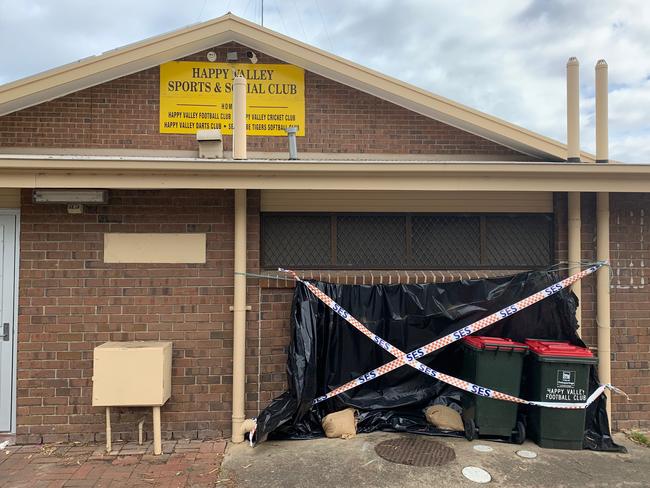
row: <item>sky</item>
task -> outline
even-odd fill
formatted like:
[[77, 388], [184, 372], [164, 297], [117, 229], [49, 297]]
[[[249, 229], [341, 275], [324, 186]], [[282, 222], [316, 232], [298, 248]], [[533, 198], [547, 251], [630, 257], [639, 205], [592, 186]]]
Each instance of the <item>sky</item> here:
[[597, 59], [606, 58], [609, 68], [610, 159], [628, 162], [650, 162], [650, 0], [452, 0], [353, 0], [82, 0], [0, 0], [0, 84], [150, 37], [231, 12], [259, 24], [264, 3], [264, 26], [417, 86], [560, 141], [566, 142], [566, 60], [573, 55], [580, 60], [581, 109], [581, 149], [594, 153], [594, 67]]

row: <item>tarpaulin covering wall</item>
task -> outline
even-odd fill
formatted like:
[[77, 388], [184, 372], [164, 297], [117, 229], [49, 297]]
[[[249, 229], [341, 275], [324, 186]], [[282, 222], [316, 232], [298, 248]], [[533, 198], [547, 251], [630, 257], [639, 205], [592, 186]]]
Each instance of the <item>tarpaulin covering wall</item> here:
[[[395, 358], [352, 327], [319, 300], [301, 283], [296, 284], [291, 313], [291, 340], [288, 353], [288, 391], [272, 401], [258, 416], [254, 440], [258, 443], [267, 439], [302, 439], [324, 436], [320, 421], [326, 414], [352, 406], [359, 411], [357, 432], [381, 430], [419, 433], [433, 435], [461, 435], [439, 430], [427, 423], [423, 411], [429, 404], [442, 403], [459, 408], [461, 392], [406, 365], [315, 406], [313, 399]], [[438, 284], [346, 285], [312, 282], [380, 337], [404, 351], [410, 351], [499, 310], [560, 280], [554, 272], [532, 271], [501, 278], [458, 281]], [[584, 345], [576, 333], [577, 325], [575, 313], [578, 298], [564, 290], [481, 331], [481, 335], [509, 338], [521, 342], [527, 338], [567, 340], [576, 345]], [[621, 450], [610, 438], [604, 395], [588, 408], [584, 448], [597, 450]], [[459, 343], [454, 343], [419, 360], [437, 371], [458, 376], [462, 359]], [[598, 386], [595, 368], [591, 372], [590, 393]]]

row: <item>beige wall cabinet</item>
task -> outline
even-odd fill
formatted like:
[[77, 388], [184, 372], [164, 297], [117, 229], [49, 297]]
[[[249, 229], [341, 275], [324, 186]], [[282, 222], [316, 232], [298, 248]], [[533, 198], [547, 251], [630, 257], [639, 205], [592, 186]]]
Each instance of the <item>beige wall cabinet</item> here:
[[[107, 452], [111, 450], [110, 408], [116, 406], [143, 407], [153, 407], [154, 451], [156, 455], [161, 453], [160, 407], [171, 397], [171, 386], [172, 342], [160, 342], [138, 341], [134, 342], [109, 342], [96, 347], [94, 353], [93, 390], [92, 405], [106, 407], [106, 424]], [[142, 422], [139, 423], [140, 441], [142, 443]]]

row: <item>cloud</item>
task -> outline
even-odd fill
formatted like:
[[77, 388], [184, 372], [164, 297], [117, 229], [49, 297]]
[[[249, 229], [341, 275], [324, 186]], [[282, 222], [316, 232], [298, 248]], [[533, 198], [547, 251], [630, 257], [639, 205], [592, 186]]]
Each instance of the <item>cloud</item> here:
[[[650, 2], [627, 0], [592, 1], [540, 0], [518, 1], [494, 0], [489, 2], [409, 0], [398, 3], [386, 0], [365, 1], [323, 0], [291, 1], [265, 0], [265, 26], [446, 97], [556, 139], [565, 141], [565, 62], [571, 55], [580, 58], [582, 131], [582, 148], [594, 152], [594, 66], [597, 59], [607, 58], [610, 68], [610, 158], [631, 162], [650, 162], [650, 103]], [[143, 0], [136, 1], [82, 2], [77, 0], [0, 2], [0, 56], [0, 82], [4, 82], [193, 23], [224, 14], [228, 10], [257, 22], [259, 18], [259, 0], [187, 0], [183, 2]]]
[[[192, 9], [193, 13], [158, 7], [159, 3], [152, 1], [131, 1], [119, 0], [109, 1], [51, 0], [0, 1], [0, 84], [87, 57], [176, 28], [196, 20], [196, 10]], [[187, 6], [202, 3], [196, 0], [182, 2]]]

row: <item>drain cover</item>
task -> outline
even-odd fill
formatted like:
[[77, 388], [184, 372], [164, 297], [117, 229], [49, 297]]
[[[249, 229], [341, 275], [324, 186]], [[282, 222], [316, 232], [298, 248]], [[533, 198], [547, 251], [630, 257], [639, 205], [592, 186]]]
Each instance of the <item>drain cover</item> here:
[[446, 464], [455, 459], [455, 454], [454, 450], [439, 442], [427, 439], [417, 438], [401, 438], [384, 441], [375, 446], [376, 453], [381, 457], [391, 462], [413, 466], [438, 466]]
[[473, 448], [475, 451], [487, 453], [488, 452], [492, 452], [494, 449], [491, 447], [486, 445], [476, 444], [478, 445], [474, 445]]
[[533, 451], [525, 450], [520, 450], [516, 452], [517, 455], [523, 458], [529, 459], [533, 459], [537, 457], [537, 453]]
[[490, 474], [485, 470], [478, 467], [469, 466], [462, 469], [462, 473], [465, 477], [471, 481], [482, 484], [489, 483], [492, 478]]

